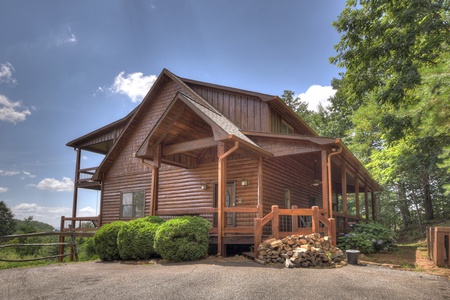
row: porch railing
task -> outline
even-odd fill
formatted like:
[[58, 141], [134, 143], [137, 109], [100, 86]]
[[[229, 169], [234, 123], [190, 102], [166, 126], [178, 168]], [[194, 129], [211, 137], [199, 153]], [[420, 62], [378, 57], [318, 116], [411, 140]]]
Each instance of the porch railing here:
[[[324, 233], [331, 237], [332, 246], [336, 246], [336, 226], [334, 218], [326, 218], [323, 211], [318, 208], [320, 207], [314, 206], [310, 209], [298, 209], [294, 205], [292, 209], [279, 209], [277, 205], [273, 205], [271, 212], [262, 218], [255, 218], [254, 223], [254, 254], [255, 260], [258, 256], [258, 248], [262, 240], [262, 236], [266, 236], [265, 227], [270, 224], [270, 237], [276, 238], [280, 238], [280, 232], [285, 236], [299, 234]], [[292, 223], [290, 226], [280, 226], [280, 220], [286, 220], [285, 216], [289, 216]], [[310, 222], [306, 223], [299, 221], [305, 217], [310, 217]], [[289, 231], [283, 228], [283, 227], [291, 230]]]

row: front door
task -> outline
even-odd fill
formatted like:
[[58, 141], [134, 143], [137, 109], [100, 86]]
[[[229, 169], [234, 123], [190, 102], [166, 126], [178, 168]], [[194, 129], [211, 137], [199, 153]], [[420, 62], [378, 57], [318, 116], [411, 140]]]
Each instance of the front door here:
[[[235, 207], [236, 205], [236, 182], [228, 182], [226, 186], [226, 192], [225, 207]], [[225, 222], [225, 227], [236, 227], [236, 213], [226, 213], [225, 216], [226, 224]], [[218, 183], [214, 184], [214, 207], [218, 206]], [[214, 225], [217, 226], [217, 220], [218, 219], [214, 218]]]

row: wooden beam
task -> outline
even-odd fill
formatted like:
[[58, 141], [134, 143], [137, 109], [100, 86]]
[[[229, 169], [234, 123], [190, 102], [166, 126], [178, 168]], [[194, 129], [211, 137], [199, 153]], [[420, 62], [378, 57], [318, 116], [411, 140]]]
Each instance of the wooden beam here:
[[347, 172], [346, 165], [344, 162], [342, 165], [342, 172], [341, 176], [342, 186], [342, 199], [344, 218], [344, 228], [347, 229], [348, 225], [348, 216], [347, 189]]
[[[260, 208], [261, 206], [261, 212], [262, 212], [263, 204], [263, 198], [264, 200], [263, 193], [263, 159], [264, 158], [260, 157], [258, 159], [258, 200], [257, 204]], [[258, 213], [258, 218], [262, 218], [263, 217], [262, 213], [260, 213]]]
[[[72, 211], [72, 217], [75, 218], [76, 216], [77, 210], [78, 190], [78, 183], [80, 167], [81, 155], [81, 148], [77, 148], [76, 165], [75, 175], [74, 186], [73, 202]], [[72, 228], [75, 228], [75, 221], [72, 221]]]
[[158, 206], [159, 183], [159, 171], [161, 164], [161, 144], [158, 144], [154, 149], [154, 155], [152, 163], [151, 161], [152, 173], [151, 192], [150, 213], [151, 216], [155, 216]]
[[364, 187], [365, 203], [365, 208], [366, 222], [370, 221], [369, 220], [369, 215], [370, 217], [369, 210], [368, 193], [368, 188], [367, 183], [364, 183]]
[[150, 215], [155, 216], [156, 214], [158, 205], [157, 204], [158, 200], [159, 180], [159, 168], [153, 166], [152, 169], [152, 173], [151, 192]]
[[329, 181], [328, 183], [327, 168], [327, 153], [326, 149], [322, 149], [321, 154], [321, 171], [322, 177], [322, 200], [323, 208], [326, 212], [327, 216], [329, 215], [329, 209], [328, 187]]
[[218, 144], [217, 140], [216, 142], [213, 137], [206, 137], [208, 138], [204, 138], [191, 141], [164, 146], [162, 150], [162, 155], [169, 155], [181, 153], [196, 150], [213, 147], [218, 145]]
[[356, 172], [354, 173], [355, 191], [355, 201], [356, 215], [359, 221], [361, 220], [360, 207], [359, 189], [359, 180], [358, 173]]
[[371, 192], [372, 208], [372, 218], [375, 222], [377, 219], [377, 210], [376, 197], [375, 193], [372, 188]]
[[223, 238], [224, 220], [225, 216], [224, 215], [223, 208], [226, 197], [226, 160], [220, 159], [225, 153], [225, 145], [223, 142], [219, 142], [217, 149], [217, 154], [219, 158], [218, 163], [218, 195], [217, 193], [218, 201], [218, 217], [217, 215], [218, 223], [218, 256], [225, 255], [224, 250], [226, 250], [223, 244]]

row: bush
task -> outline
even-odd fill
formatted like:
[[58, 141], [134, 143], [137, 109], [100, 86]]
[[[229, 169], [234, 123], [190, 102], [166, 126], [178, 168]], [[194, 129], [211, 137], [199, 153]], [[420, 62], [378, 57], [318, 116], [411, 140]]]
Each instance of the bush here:
[[93, 237], [91, 238], [80, 238], [78, 242], [78, 250], [79, 260], [82, 261], [86, 261], [91, 260], [98, 259], [94, 244], [94, 239]]
[[160, 226], [156, 233], [154, 247], [163, 259], [174, 261], [183, 261], [198, 260], [208, 255], [209, 235], [210, 223], [207, 221], [199, 217], [184, 216], [172, 219], [160, 225]]
[[122, 227], [125, 223], [121, 221], [116, 221], [102, 226], [98, 229], [94, 235], [94, 244], [95, 250], [100, 259], [105, 261], [109, 261], [116, 260], [120, 258], [119, 252], [117, 244], [117, 237], [118, 233]]
[[147, 259], [157, 254], [154, 248], [154, 238], [157, 230], [164, 221], [162, 218], [155, 216], [150, 216], [148, 217], [142, 218], [131, 221], [123, 225], [118, 234], [117, 241], [120, 257], [125, 260], [132, 259], [138, 260], [139, 259]]
[[370, 253], [387, 251], [391, 251], [396, 248], [395, 241], [395, 233], [391, 230], [377, 223], [357, 223], [352, 232], [345, 235], [339, 238], [339, 248], [345, 250], [352, 249], [356, 249], [361, 251], [361, 253]]

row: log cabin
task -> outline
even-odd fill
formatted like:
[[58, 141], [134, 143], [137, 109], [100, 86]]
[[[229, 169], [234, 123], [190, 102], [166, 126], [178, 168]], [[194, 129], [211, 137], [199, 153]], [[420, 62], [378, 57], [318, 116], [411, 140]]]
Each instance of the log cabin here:
[[[332, 236], [335, 244], [337, 234], [347, 233], [352, 223], [377, 219], [377, 206], [376, 193], [381, 188], [339, 138], [321, 137], [278, 97], [270, 95], [182, 78], [164, 69], [141, 103], [125, 117], [67, 143], [77, 152], [72, 217], [61, 217], [61, 231], [66, 229], [66, 222], [73, 222], [91, 220], [98, 226], [117, 220], [128, 220], [150, 215], [157, 215], [167, 219], [182, 215], [197, 215], [211, 222], [210, 243], [218, 255], [224, 256], [231, 245], [254, 245], [254, 252], [262, 239], [268, 237], [281, 237], [296, 233], [303, 234], [319, 232]], [[91, 217], [77, 217], [78, 189], [98, 190], [100, 194], [100, 215]], [[79, 168], [83, 150], [105, 155], [99, 166], [85, 169]]]

